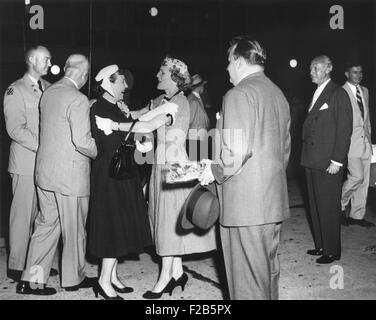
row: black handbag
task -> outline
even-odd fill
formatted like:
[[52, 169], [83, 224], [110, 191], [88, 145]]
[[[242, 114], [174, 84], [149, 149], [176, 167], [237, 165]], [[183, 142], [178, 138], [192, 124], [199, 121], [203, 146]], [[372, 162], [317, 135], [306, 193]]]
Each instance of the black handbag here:
[[109, 176], [116, 180], [122, 180], [129, 179], [134, 177], [137, 171], [137, 167], [134, 158], [134, 153], [136, 146], [135, 147], [135, 141], [128, 140], [133, 128], [135, 124], [138, 120], [134, 120], [132, 124], [127, 135], [115, 152], [111, 160], [109, 168]]

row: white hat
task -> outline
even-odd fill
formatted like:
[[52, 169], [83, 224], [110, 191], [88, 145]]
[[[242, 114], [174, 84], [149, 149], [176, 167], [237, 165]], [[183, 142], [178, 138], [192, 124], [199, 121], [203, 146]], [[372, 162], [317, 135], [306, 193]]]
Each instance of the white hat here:
[[116, 73], [119, 69], [117, 65], [109, 65], [109, 66], [102, 68], [98, 73], [95, 78], [96, 81], [98, 82], [102, 80], [102, 82], [100, 86], [105, 90], [111, 95], [114, 96], [114, 95], [111, 84], [109, 78], [112, 74]]

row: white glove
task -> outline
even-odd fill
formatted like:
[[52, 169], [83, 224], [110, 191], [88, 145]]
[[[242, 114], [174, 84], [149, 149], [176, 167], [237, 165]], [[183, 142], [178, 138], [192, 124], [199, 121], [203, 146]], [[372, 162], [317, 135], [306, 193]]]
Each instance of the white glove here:
[[147, 142], [142, 143], [137, 140], [136, 141], [136, 146], [137, 150], [141, 152], [142, 153], [146, 153], [150, 151], [151, 149], [152, 151], [153, 144], [149, 141], [145, 141]]
[[103, 118], [98, 116], [95, 116], [96, 120], [96, 122], [98, 129], [104, 131], [105, 134], [108, 135], [112, 133], [112, 127], [111, 129], [112, 120], [107, 118]]
[[173, 120], [175, 119], [175, 115], [178, 109], [178, 105], [174, 103], [168, 102], [166, 103], [161, 105], [143, 115], [139, 117], [139, 120], [142, 121], [148, 121], [152, 119], [158, 115], [163, 114], [168, 115], [166, 114], [171, 114], [173, 118]]
[[213, 163], [213, 161], [208, 159], [204, 159], [200, 162], [204, 164], [205, 164], [205, 168], [202, 173], [200, 177], [198, 179], [201, 185], [207, 185], [213, 182], [215, 179], [211, 170], [211, 163]]

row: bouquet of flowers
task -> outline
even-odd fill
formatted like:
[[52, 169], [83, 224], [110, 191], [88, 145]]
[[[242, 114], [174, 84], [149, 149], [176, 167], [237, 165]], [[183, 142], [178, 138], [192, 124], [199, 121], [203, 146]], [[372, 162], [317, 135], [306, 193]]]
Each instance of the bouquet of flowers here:
[[166, 175], [166, 183], [172, 184], [174, 183], [187, 182], [195, 180], [200, 176], [203, 171], [205, 167], [205, 163], [202, 163], [194, 161], [187, 161], [185, 162], [173, 163], [167, 164]]

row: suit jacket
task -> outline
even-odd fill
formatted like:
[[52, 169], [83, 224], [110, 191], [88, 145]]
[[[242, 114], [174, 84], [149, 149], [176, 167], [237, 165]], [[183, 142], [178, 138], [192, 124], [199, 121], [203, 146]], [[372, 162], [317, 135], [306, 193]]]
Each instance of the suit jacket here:
[[371, 131], [371, 127], [369, 113], [369, 97], [367, 88], [361, 86], [362, 91], [364, 99], [363, 98], [364, 112], [364, 120], [363, 118], [356, 99], [347, 81], [343, 86], [349, 96], [353, 112], [353, 129], [351, 137], [351, 142], [348, 154], [348, 157], [364, 158], [368, 159], [372, 153]]
[[280, 89], [261, 71], [248, 76], [227, 92], [223, 100], [221, 117], [217, 122], [219, 145], [215, 153], [215, 162], [211, 168], [217, 183], [218, 196], [221, 208], [220, 223], [225, 226], [248, 226], [279, 222], [289, 217], [289, 208], [286, 175], [286, 169], [290, 153], [290, 115], [288, 103]]
[[97, 148], [91, 134], [89, 114], [89, 102], [86, 96], [81, 93], [69, 79], [63, 78], [48, 88], [43, 95], [40, 104], [40, 144], [37, 152], [36, 165], [36, 182], [39, 187], [46, 190], [53, 191], [70, 196], [88, 196], [90, 193], [90, 158], [95, 158], [97, 154]]
[[302, 150], [301, 165], [307, 168], [322, 170], [326, 170], [331, 163], [331, 159], [344, 165], [347, 163], [347, 154], [349, 150], [352, 130], [352, 109], [349, 97], [346, 91], [330, 80], [318, 98], [305, 120], [303, 126], [303, 143]]
[[210, 126], [210, 122], [202, 101], [196, 96], [192, 93], [188, 95], [187, 99], [189, 103], [190, 107], [190, 118], [189, 129], [204, 129], [208, 130]]
[[[39, 123], [39, 103], [42, 93], [39, 89], [38, 85], [33, 82], [26, 73], [22, 78], [16, 81], [7, 88], [4, 98], [4, 117], [8, 134], [12, 140], [10, 147], [8, 171], [11, 173], [30, 176], [34, 175], [35, 157], [38, 145]], [[49, 87], [50, 83], [41, 79], [45, 88]]]
[[303, 125], [303, 143], [302, 150], [301, 165], [308, 168], [322, 170], [326, 170], [331, 163], [331, 159], [344, 165], [347, 163], [347, 156], [349, 148], [352, 131], [352, 109], [349, 97], [345, 90], [330, 80], [308, 114]]

